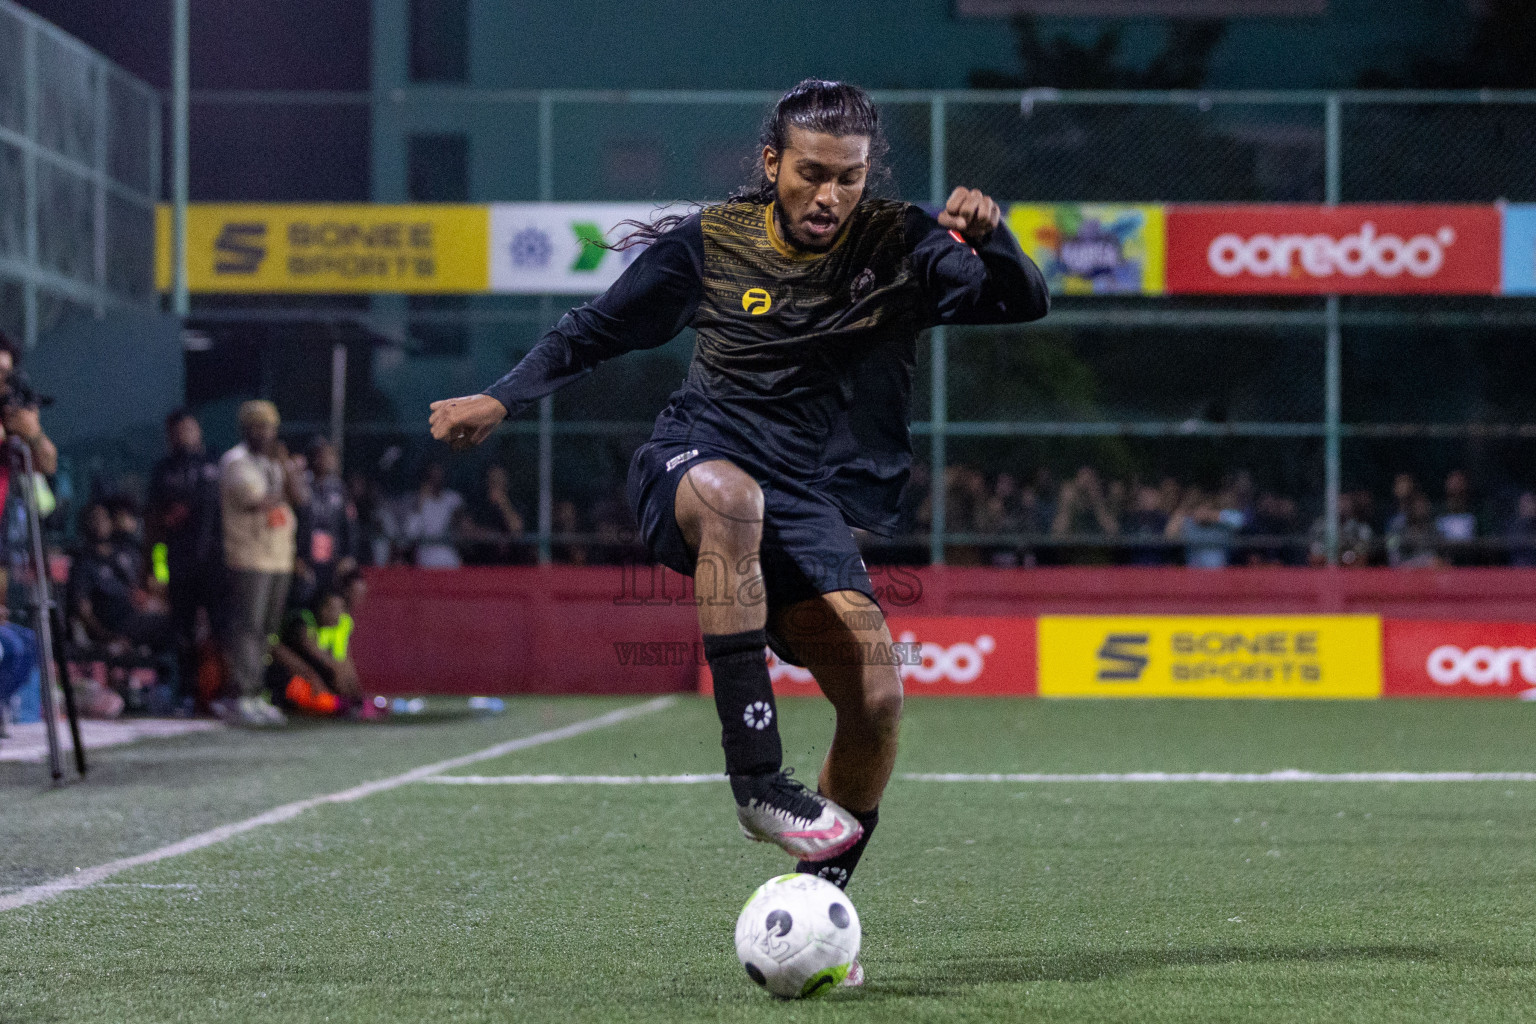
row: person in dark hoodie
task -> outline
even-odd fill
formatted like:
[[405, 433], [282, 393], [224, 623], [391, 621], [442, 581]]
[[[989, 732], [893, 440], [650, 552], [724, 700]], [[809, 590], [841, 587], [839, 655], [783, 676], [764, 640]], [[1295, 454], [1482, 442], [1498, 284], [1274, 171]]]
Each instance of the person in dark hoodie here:
[[222, 572], [218, 465], [206, 454], [199, 422], [188, 409], [178, 409], [165, 419], [168, 454], [155, 464], [150, 479], [145, 528], [155, 578], [165, 585], [177, 645], [182, 697], [190, 696], [197, 674], [198, 612], [206, 615], [209, 629], [217, 628]]

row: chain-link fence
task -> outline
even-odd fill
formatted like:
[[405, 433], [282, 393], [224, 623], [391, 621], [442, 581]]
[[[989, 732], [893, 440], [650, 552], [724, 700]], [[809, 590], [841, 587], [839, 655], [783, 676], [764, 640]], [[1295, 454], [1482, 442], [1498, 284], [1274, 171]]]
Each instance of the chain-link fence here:
[[[907, 536], [869, 549], [875, 557], [1024, 564], [1069, 561], [1409, 561], [1504, 561], [1527, 550], [1521, 495], [1536, 485], [1530, 454], [1536, 418], [1521, 384], [1536, 308], [1520, 299], [1213, 299], [1064, 297], [1039, 326], [930, 331], [919, 370], [915, 439], [922, 465], [907, 511]], [[1012, 92], [877, 93], [890, 145], [886, 194], [931, 203], [962, 183], [1011, 201], [1536, 202], [1536, 94]], [[771, 93], [533, 92], [415, 88], [383, 94], [194, 94], [193, 144], [250, 123], [324, 121], [337, 149], [303, 132], [304, 160], [316, 167], [345, 163], [350, 139], [371, 137], [371, 195], [336, 195], [336, 178], [280, 187], [253, 176], [246, 190], [193, 199], [434, 201], [718, 199], [745, 180]], [[284, 366], [316, 366], [315, 348], [356, 327], [372, 340], [351, 348], [346, 426], [349, 464], [382, 472], [392, 490], [410, 490], [419, 467], [437, 456], [422, 437], [426, 401], [481, 388], [513, 363], [571, 301], [570, 297], [375, 297], [363, 308], [339, 301], [196, 299], [193, 319], [218, 335], [207, 361], [229, 363], [228, 338], [246, 346], [251, 373], [193, 396], [219, 416], [258, 390], [287, 404], [296, 434], [327, 429], [327, 386]], [[665, 348], [621, 360], [555, 397], [473, 458], [452, 463], [458, 486], [473, 495], [491, 461], [512, 467], [512, 496], [523, 512], [529, 556], [603, 558], [627, 544], [620, 492], [628, 456], [687, 367], [692, 341], [687, 334]], [[298, 159], [274, 136], [271, 162]], [[1393, 495], [1403, 473], [1414, 477], [1414, 495]]]
[[160, 192], [161, 98], [155, 90], [121, 70], [73, 38], [6, 0], [0, 0], [0, 328], [30, 346], [75, 311], [97, 315], [124, 304], [153, 309], [154, 204]]

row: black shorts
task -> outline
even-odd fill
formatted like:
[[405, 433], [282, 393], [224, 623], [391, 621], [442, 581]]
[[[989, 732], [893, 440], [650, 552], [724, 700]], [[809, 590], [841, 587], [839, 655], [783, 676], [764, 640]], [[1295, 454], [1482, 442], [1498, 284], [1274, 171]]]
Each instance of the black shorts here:
[[[717, 459], [729, 461], [753, 477], [762, 489], [765, 509], [760, 553], [767, 609], [771, 619], [775, 610], [837, 590], [855, 590], [875, 600], [873, 585], [852, 532], [836, 505], [800, 482], [773, 471], [740, 454], [685, 441], [651, 439], [636, 451], [629, 467], [627, 493], [644, 541], [655, 561], [692, 578], [697, 564], [685, 541], [675, 517], [676, 489], [688, 470], [701, 462]], [[783, 656], [779, 643], [772, 646]]]

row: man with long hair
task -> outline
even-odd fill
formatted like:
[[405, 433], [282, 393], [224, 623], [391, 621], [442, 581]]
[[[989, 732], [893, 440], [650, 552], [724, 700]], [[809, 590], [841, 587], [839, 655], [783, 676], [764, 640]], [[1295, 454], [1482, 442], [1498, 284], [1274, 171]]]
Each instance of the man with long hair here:
[[[630, 465], [628, 491], [644, 540], [657, 561], [694, 578], [705, 652], [711, 669], [728, 774], [742, 828], [753, 839], [775, 843], [800, 860], [799, 868], [845, 886], [878, 820], [878, 805], [894, 765], [902, 692], [893, 646], [851, 527], [890, 534], [912, 461], [909, 418], [918, 333], [938, 324], [996, 324], [1037, 320], [1049, 310], [1047, 284], [1004, 225], [997, 203], [977, 190], [957, 187], [937, 218], [910, 204], [865, 195], [885, 148], [876, 111], [864, 91], [843, 83], [806, 80], [783, 96], [764, 123], [758, 181], [722, 204], [641, 226], [619, 244], [649, 243], [607, 293], [567, 314], [514, 369], [483, 394], [432, 403], [431, 434], [460, 448], [481, 443], [502, 420], [622, 352], [659, 347], [689, 326], [698, 337], [691, 368]], [[837, 712], [834, 736], [814, 794], [785, 771], [764, 647], [810, 669]]]

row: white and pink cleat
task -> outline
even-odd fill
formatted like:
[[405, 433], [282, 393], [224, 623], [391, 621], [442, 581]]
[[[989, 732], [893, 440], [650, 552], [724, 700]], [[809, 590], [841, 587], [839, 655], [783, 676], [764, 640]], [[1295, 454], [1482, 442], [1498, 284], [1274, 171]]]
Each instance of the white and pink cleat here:
[[731, 776], [731, 786], [736, 799], [738, 819], [745, 835], [752, 840], [774, 843], [797, 859], [816, 862], [836, 857], [856, 844], [863, 834], [863, 827], [853, 815], [826, 798], [809, 790], [785, 770], [756, 776]]

